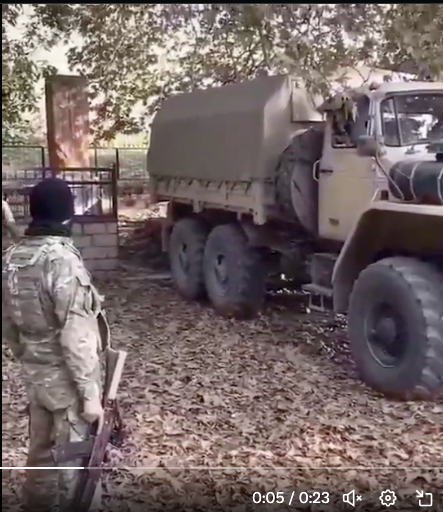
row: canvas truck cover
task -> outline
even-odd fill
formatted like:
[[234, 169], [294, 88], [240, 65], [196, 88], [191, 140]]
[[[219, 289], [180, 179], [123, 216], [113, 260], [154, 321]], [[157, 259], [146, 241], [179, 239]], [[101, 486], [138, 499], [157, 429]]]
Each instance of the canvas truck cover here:
[[[148, 159], [148, 171], [155, 181], [164, 178], [176, 178], [217, 182], [239, 182], [268, 181], [273, 179], [278, 159], [289, 143], [295, 127], [292, 112], [298, 105], [291, 100], [293, 83], [288, 75], [262, 77], [250, 81], [173, 96], [165, 101], [153, 121]], [[303, 105], [303, 115], [307, 121], [319, 121], [319, 115], [314, 108], [307, 108]]]

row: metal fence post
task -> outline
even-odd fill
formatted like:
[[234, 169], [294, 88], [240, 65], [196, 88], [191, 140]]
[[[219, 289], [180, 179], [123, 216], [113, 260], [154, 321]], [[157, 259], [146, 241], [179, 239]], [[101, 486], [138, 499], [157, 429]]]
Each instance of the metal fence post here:
[[45, 156], [45, 147], [43, 146], [41, 146], [41, 164], [42, 168], [44, 168], [46, 167]]
[[116, 153], [115, 158], [115, 166], [116, 176], [116, 180], [120, 179], [120, 157], [119, 148], [115, 148]]

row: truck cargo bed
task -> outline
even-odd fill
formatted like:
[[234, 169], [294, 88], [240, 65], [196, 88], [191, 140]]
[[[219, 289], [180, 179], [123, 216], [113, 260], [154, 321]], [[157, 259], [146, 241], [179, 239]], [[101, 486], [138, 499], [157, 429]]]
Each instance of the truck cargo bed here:
[[[293, 135], [303, 122], [321, 121], [321, 117], [309, 103], [287, 75], [279, 75], [173, 96], [165, 101], [153, 121], [148, 159], [148, 168], [153, 196], [159, 200], [173, 200], [192, 203], [195, 210], [214, 207], [252, 214], [256, 223], [264, 223], [274, 207], [275, 197], [274, 190], [275, 174], [280, 156], [288, 146]], [[302, 115], [301, 121], [296, 115]]]
[[261, 182], [257, 181], [251, 182], [207, 181], [203, 180], [153, 176], [151, 180], [151, 187], [153, 191], [153, 200], [158, 201], [169, 201], [174, 200], [181, 203], [192, 204], [194, 212], [199, 212], [205, 209], [223, 209], [251, 215], [257, 224], [264, 224], [269, 216], [273, 216], [274, 209], [274, 184], [270, 182]]

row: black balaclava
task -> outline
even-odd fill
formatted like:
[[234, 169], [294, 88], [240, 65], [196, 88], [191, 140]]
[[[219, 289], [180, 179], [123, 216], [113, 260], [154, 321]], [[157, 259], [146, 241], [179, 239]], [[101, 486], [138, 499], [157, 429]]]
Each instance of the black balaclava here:
[[32, 220], [26, 232], [28, 236], [71, 236], [72, 219], [74, 215], [74, 198], [70, 188], [67, 182], [57, 178], [49, 178], [43, 180], [33, 187], [30, 193], [29, 200], [30, 212]]

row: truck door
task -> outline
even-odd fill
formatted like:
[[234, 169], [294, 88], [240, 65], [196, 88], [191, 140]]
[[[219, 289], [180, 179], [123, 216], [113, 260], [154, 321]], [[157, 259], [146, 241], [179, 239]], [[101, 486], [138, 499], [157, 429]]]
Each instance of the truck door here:
[[372, 158], [358, 156], [356, 149], [356, 141], [358, 136], [371, 133], [372, 129], [371, 102], [367, 96], [362, 96], [357, 102], [357, 117], [347, 128], [345, 138], [337, 128], [333, 113], [329, 113], [326, 128], [322, 158], [317, 169], [317, 175], [319, 183], [319, 206], [318, 227], [320, 237], [331, 240], [344, 241], [362, 211], [371, 201], [376, 190], [375, 169]]

